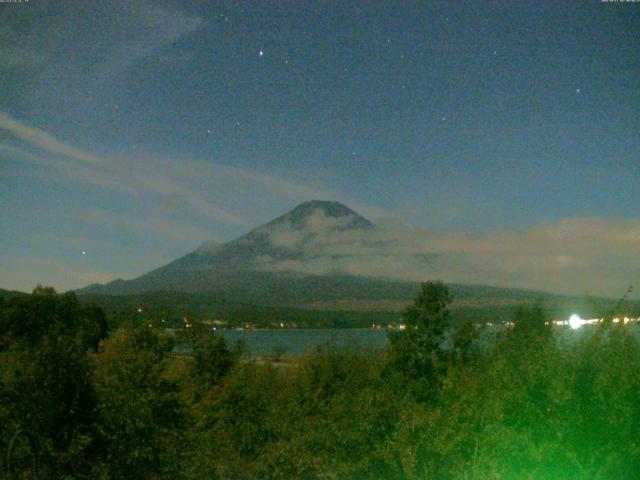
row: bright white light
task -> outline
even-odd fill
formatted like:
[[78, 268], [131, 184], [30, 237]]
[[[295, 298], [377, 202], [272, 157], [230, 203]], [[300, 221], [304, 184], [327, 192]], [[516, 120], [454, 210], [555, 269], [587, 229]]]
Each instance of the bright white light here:
[[579, 315], [575, 314], [572, 314], [569, 319], [569, 324], [571, 328], [575, 330], [581, 327], [585, 322], [585, 321], [581, 319]]

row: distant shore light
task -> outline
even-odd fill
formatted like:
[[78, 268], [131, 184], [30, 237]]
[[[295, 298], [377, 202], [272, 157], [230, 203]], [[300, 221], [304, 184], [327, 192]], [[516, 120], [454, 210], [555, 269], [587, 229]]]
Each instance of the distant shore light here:
[[585, 322], [581, 319], [579, 315], [576, 314], [572, 314], [569, 319], [569, 326], [573, 329], [575, 330], [581, 327]]

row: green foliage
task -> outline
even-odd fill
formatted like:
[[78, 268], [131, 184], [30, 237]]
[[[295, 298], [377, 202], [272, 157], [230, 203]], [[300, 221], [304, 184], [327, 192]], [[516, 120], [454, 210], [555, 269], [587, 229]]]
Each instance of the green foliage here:
[[531, 307], [526, 307], [522, 306], [517, 308], [512, 319], [513, 328], [510, 332], [513, 339], [524, 343], [533, 343], [540, 341], [548, 340], [552, 338], [552, 325], [548, 317], [540, 305], [535, 305]]
[[43, 287], [39, 286], [34, 291], [33, 295], [13, 297], [6, 304], [3, 315], [0, 319], [0, 336], [4, 338], [5, 345], [9, 345], [15, 342], [26, 348], [32, 348], [44, 339], [57, 336], [68, 337], [73, 336], [80, 342], [83, 348], [95, 350], [100, 340], [107, 335], [107, 324], [106, 317], [103, 311], [92, 305], [82, 305], [73, 293], [57, 295], [52, 287]]
[[188, 470], [191, 478], [224, 478], [233, 479], [256, 478], [256, 469], [257, 457], [266, 444], [273, 438], [277, 423], [281, 420], [273, 413], [285, 391], [282, 387], [284, 382], [280, 371], [268, 366], [264, 367], [249, 363], [240, 365], [218, 385], [210, 389], [205, 397], [198, 404], [194, 405], [195, 423], [192, 445], [193, 451]]
[[[576, 331], [552, 327], [545, 310], [536, 305], [516, 309], [510, 323], [489, 337], [470, 322], [458, 322], [450, 328], [450, 291], [441, 282], [428, 282], [402, 317], [408, 328], [394, 337], [388, 353], [336, 352], [329, 346], [296, 358], [257, 358], [230, 352], [223, 340], [212, 335], [210, 327], [192, 323], [181, 340], [193, 347], [192, 356], [172, 356], [173, 341], [147, 325], [120, 328], [105, 339], [106, 318], [100, 309], [79, 304], [73, 295], [58, 295], [50, 289], [38, 287], [33, 294], [0, 298], [0, 474], [19, 478], [282, 479], [362, 479], [377, 478], [459, 480], [473, 479], [618, 480], [638, 478], [640, 467], [640, 349], [636, 326], [610, 322]], [[607, 311], [610, 319], [621, 313]]]
[[90, 306], [82, 306], [73, 294], [57, 295], [51, 287], [37, 287], [32, 296], [16, 296], [5, 302], [0, 317], [0, 336], [4, 340], [0, 354], [0, 446], [5, 470], [15, 474], [38, 469], [40, 475], [55, 477], [85, 473], [89, 470], [94, 448], [92, 441], [92, 420], [95, 410], [95, 396], [91, 386], [91, 373], [87, 359], [87, 352], [96, 349], [99, 341], [106, 335], [106, 321], [103, 313]]
[[168, 352], [172, 345], [163, 340], [149, 328], [140, 327], [136, 329], [124, 328], [101, 344], [99, 352], [92, 357], [94, 372], [94, 386], [98, 399], [96, 412], [97, 438], [105, 447], [104, 452], [95, 465], [95, 475], [107, 478], [171, 478], [180, 462], [179, 458], [182, 445], [180, 434], [185, 426], [186, 419], [184, 410], [179, 398], [178, 385], [164, 378]]
[[434, 388], [436, 388], [444, 368], [444, 357], [442, 349], [446, 330], [449, 325], [450, 313], [448, 306], [453, 299], [446, 285], [439, 281], [423, 283], [419, 294], [412, 305], [407, 308], [403, 315], [403, 320], [406, 328], [398, 333], [391, 332], [389, 336], [391, 345], [391, 353], [390, 366], [394, 373], [400, 373], [404, 379], [418, 381], [417, 385], [425, 398], [431, 395]]
[[290, 372], [289, 390], [283, 385], [285, 393], [275, 411], [274, 418], [279, 419], [272, 440], [266, 444], [259, 458], [258, 472], [266, 478], [359, 478], [384, 477], [389, 473], [383, 451], [384, 441], [394, 425], [397, 400], [393, 392], [385, 387], [380, 373], [385, 361], [383, 357], [360, 354], [320, 351], [302, 356], [295, 371]]
[[640, 456], [636, 441], [639, 426], [640, 410], [636, 402], [640, 386], [640, 352], [637, 341], [627, 327], [619, 327], [609, 334], [600, 326], [575, 343], [564, 343], [546, 330], [544, 314], [536, 308], [520, 311], [514, 320], [515, 326], [488, 350], [478, 353], [472, 360], [449, 369], [443, 381], [437, 404], [431, 409], [410, 404], [402, 410], [399, 426], [389, 443], [392, 457], [400, 459], [397, 472], [403, 478], [476, 479], [504, 478], [509, 479], [620, 479], [637, 478]]
[[479, 327], [468, 321], [458, 323], [453, 330], [451, 341], [452, 345], [452, 353], [455, 357], [455, 360], [466, 361], [471, 358], [473, 353], [478, 349], [476, 344], [480, 335]]
[[238, 357], [227, 348], [225, 341], [222, 337], [212, 335], [208, 330], [205, 334], [199, 336], [193, 340], [192, 345], [193, 349], [191, 367], [192, 381], [197, 382], [199, 391], [206, 393], [213, 387], [219, 384], [223, 378], [229, 373], [235, 364]]

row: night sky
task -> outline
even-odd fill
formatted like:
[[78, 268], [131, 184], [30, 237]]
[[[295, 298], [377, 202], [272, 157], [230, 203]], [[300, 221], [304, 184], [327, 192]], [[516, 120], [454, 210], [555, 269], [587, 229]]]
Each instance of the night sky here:
[[[614, 294], [640, 276], [640, 3], [584, 2], [205, 2], [63, 1], [0, 3], [0, 287], [30, 290], [38, 281], [64, 289], [138, 275], [187, 253], [206, 240], [226, 241], [314, 197], [339, 200], [373, 221], [388, 216], [423, 231], [461, 234], [470, 241], [490, 243], [493, 256], [507, 236], [514, 265], [525, 265], [528, 252], [564, 259], [549, 263], [549, 275], [578, 261], [572, 273], [599, 279], [566, 291], [590, 290]], [[525, 266], [511, 277], [516, 285], [544, 289], [544, 276], [537, 270], [531, 283]], [[558, 235], [567, 241], [559, 248]]]

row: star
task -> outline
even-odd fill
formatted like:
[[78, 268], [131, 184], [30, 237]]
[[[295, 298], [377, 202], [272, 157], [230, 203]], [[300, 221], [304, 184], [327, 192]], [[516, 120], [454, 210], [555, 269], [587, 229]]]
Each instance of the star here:
[[442, 121], [446, 121], [446, 116], [442, 116], [444, 117], [441, 117]]
[[82, 255], [86, 255], [86, 251], [83, 250], [82, 253]]
[[211, 129], [207, 129], [207, 134], [211, 134], [212, 130], [211, 132]]
[[263, 50], [259, 50], [259, 51], [258, 53], [260, 57], [264, 56], [264, 52]]
[[579, 88], [577, 88], [576, 91], [577, 94], [580, 94], [581, 93], [581, 89]]

